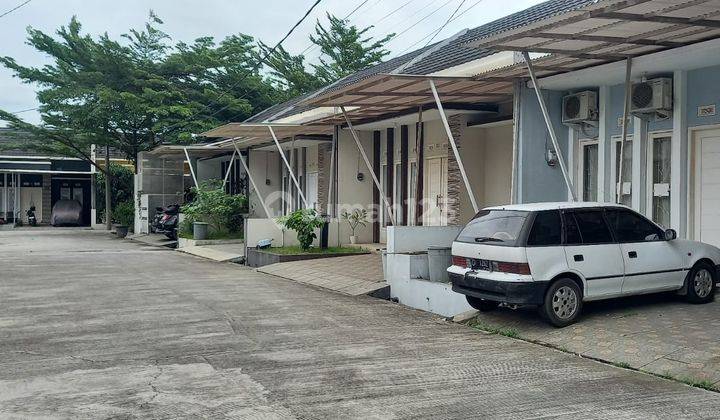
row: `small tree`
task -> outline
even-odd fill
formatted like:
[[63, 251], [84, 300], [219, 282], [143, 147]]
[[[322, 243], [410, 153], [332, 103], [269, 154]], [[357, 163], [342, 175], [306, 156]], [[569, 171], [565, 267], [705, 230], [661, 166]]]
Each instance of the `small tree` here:
[[277, 221], [287, 229], [296, 231], [298, 240], [300, 243], [301, 249], [305, 251], [309, 250], [314, 240], [317, 236], [314, 231], [323, 226], [324, 222], [322, 218], [318, 216], [316, 211], [313, 209], [299, 209], [286, 216], [280, 217]]
[[200, 188], [193, 188], [193, 192], [195, 196], [194, 200], [190, 203], [182, 206], [181, 211], [186, 217], [189, 223], [198, 221], [207, 222], [213, 232], [222, 232], [235, 233], [240, 230], [242, 224], [237, 222], [240, 215], [247, 212], [248, 199], [243, 195], [235, 195], [227, 194], [222, 188], [221, 182], [215, 181], [208, 181], [200, 184]]
[[341, 215], [344, 220], [346, 220], [351, 230], [351, 236], [356, 236], [355, 231], [358, 226], [363, 226], [364, 228], [367, 224], [367, 210], [363, 209], [355, 209], [351, 212], [343, 211], [342, 215]]

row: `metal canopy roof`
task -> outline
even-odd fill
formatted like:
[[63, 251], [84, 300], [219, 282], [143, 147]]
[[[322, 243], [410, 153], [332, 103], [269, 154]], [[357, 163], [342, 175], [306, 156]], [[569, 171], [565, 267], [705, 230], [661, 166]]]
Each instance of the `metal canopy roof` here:
[[228, 150], [234, 150], [233, 141], [239, 148], [247, 148], [261, 146], [272, 142], [271, 128], [281, 143], [298, 138], [324, 138], [333, 134], [333, 125], [328, 125], [310, 124], [306, 125], [294, 124], [266, 123], [230, 123], [200, 134], [202, 136], [214, 138], [223, 138], [225, 139], [205, 146], [206, 147], [224, 148]]
[[[538, 63], [538, 76], [546, 76], [617, 61], [702, 42], [720, 37], [720, 0], [600, 0], [581, 7], [546, 19], [470, 41], [468, 46], [498, 50], [551, 54], [533, 61]], [[501, 70], [504, 76], [525, 77], [527, 73], [523, 64]]]
[[[462, 104], [464, 108], [471, 109], [473, 105], [478, 105], [478, 110], [488, 110], [483, 105], [512, 101], [513, 89], [512, 79], [491, 78], [481, 81], [468, 77], [459, 77], [389, 74], [378, 74], [356, 83], [333, 90], [329, 90], [315, 97], [308, 99], [305, 103], [316, 106], [345, 106], [349, 117], [354, 120], [375, 118], [387, 115], [398, 114], [408, 110], [428, 105], [435, 106], [428, 79], [434, 79], [440, 98], [449, 109], [455, 104]], [[339, 112], [322, 120], [326, 124], [345, 124], [344, 116]]]

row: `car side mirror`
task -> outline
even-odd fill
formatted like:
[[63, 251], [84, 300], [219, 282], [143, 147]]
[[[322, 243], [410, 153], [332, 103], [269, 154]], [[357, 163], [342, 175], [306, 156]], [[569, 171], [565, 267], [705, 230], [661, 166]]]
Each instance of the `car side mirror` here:
[[664, 233], [664, 239], [667, 241], [671, 241], [676, 239], [677, 237], [677, 232], [673, 229], [666, 229]]

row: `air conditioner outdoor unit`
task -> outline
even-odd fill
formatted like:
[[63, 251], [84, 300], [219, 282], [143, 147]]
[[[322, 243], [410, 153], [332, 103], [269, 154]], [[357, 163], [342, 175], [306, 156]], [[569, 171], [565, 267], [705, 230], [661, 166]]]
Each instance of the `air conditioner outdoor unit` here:
[[598, 120], [598, 97], [596, 92], [590, 91], [584, 91], [574, 94], [568, 95], [563, 98], [563, 109], [562, 120], [564, 124], [595, 124]]
[[654, 114], [672, 111], [672, 92], [673, 84], [671, 78], [657, 78], [633, 84], [631, 92], [631, 108], [630, 110], [632, 114]]

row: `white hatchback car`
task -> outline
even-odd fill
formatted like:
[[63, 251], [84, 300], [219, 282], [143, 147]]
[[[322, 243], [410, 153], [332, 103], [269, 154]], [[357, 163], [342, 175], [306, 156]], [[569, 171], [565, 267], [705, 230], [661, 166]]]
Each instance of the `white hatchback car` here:
[[482, 210], [465, 226], [452, 245], [453, 264], [448, 270], [454, 291], [465, 295], [471, 306], [482, 311], [492, 310], [500, 304], [512, 306], [536, 305], [552, 325], [563, 327], [574, 322], [581, 311], [583, 302], [632, 295], [675, 291], [694, 304], [713, 301], [720, 262], [720, 249], [704, 243], [677, 239], [674, 229], [665, 230], [634, 211], [623, 206], [598, 203], [540, 203], [493, 207]]

